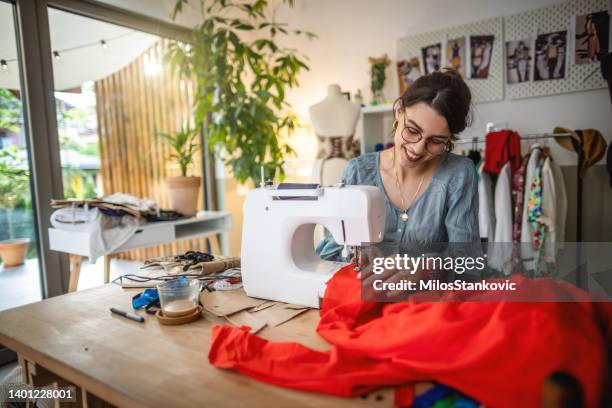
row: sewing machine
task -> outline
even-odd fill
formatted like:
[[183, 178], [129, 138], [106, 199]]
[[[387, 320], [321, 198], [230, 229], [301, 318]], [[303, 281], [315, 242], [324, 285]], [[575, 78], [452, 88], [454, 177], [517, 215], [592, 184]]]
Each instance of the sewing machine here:
[[322, 260], [315, 252], [314, 235], [315, 226], [319, 224], [327, 228], [337, 243], [356, 250], [367, 244], [379, 242], [383, 239], [385, 219], [384, 195], [374, 186], [350, 186], [340, 185], [322, 188], [317, 185], [282, 184], [277, 187], [271, 186], [260, 187], [248, 193], [244, 207], [241, 266], [244, 289], [249, 296], [319, 308], [319, 299], [324, 295], [326, 281], [346, 263]]

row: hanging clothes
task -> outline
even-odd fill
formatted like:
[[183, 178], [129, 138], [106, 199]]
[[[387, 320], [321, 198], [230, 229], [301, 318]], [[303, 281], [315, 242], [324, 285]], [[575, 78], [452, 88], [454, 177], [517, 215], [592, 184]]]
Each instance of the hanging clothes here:
[[487, 133], [486, 137], [485, 150], [485, 163], [484, 170], [492, 174], [499, 174], [505, 163], [510, 162], [512, 175], [520, 167], [521, 161], [521, 154], [520, 137], [518, 133], [510, 130], [504, 130]]
[[521, 236], [522, 215], [525, 184], [525, 174], [530, 155], [528, 153], [523, 159], [519, 168], [515, 173], [513, 177], [512, 184], [513, 217], [513, 225], [512, 240], [515, 244], [520, 242]]
[[233, 369], [260, 381], [289, 388], [346, 397], [361, 395], [385, 386], [396, 386], [396, 406], [407, 407], [412, 403], [411, 385], [419, 381], [435, 381], [453, 388], [487, 406], [500, 408], [513, 407], [540, 407], [542, 386], [549, 374], [561, 370], [571, 375], [583, 386], [584, 406], [598, 406], [609, 374], [609, 357], [612, 347], [612, 304], [604, 302], [588, 302], [586, 293], [570, 284], [549, 279], [528, 280], [518, 275], [510, 278], [517, 283], [516, 294], [532, 293], [564, 295], [576, 302], [520, 302], [500, 301], [499, 292], [462, 294], [466, 299], [479, 301], [451, 302], [427, 302], [411, 301], [391, 303], [362, 302], [361, 297], [361, 282], [351, 264], [337, 272], [328, 282], [320, 313], [321, 317], [316, 332], [331, 344], [329, 351], [315, 351], [297, 343], [267, 341], [249, 333], [249, 327], [213, 326], [211, 334], [211, 343], [208, 356], [210, 363], [219, 368]]
[[561, 245], [565, 240], [565, 229], [567, 214], [567, 194], [563, 175], [561, 169], [550, 156], [545, 159], [542, 169], [542, 222], [546, 225], [545, 256], [545, 262], [552, 262], [556, 261], [557, 246]]
[[473, 148], [468, 152], [467, 156], [469, 159], [473, 161], [475, 166], [479, 166], [480, 162], [482, 161], [482, 157], [480, 152], [477, 150]]
[[479, 220], [479, 225], [480, 237], [483, 239], [487, 239], [490, 241], [494, 241], [495, 221], [493, 202], [493, 193], [491, 176], [483, 170], [484, 163], [482, 163], [478, 171], [479, 178], [478, 183], [479, 207], [479, 212], [478, 216]]
[[529, 158], [525, 172], [525, 184], [521, 222], [520, 240], [521, 244], [521, 257], [524, 270], [528, 271], [533, 270], [535, 266], [534, 261], [534, 251], [531, 245], [532, 239], [530, 231], [529, 218], [529, 208], [528, 204], [531, 194], [531, 190], [533, 183], [535, 169], [540, 157], [543, 148], [539, 144], [534, 144], [531, 148], [529, 155]]
[[511, 186], [511, 169], [510, 164], [508, 161], [502, 168], [496, 183], [494, 199], [495, 217], [496, 221], [495, 228], [494, 242], [499, 242], [508, 243], [512, 242], [512, 209]]
[[488, 252], [488, 263], [490, 267], [506, 275], [510, 275], [512, 271], [512, 248], [510, 244], [512, 241], [512, 210], [511, 187], [511, 171], [510, 162], [507, 162], [502, 168], [496, 183], [494, 197], [495, 219], [495, 232], [493, 242], [496, 244], [491, 246]]

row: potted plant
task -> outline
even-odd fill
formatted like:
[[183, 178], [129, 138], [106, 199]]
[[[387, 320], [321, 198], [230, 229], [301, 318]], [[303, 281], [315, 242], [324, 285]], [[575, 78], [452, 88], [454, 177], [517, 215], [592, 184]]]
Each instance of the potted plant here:
[[[291, 112], [286, 96], [289, 89], [298, 86], [297, 75], [308, 68], [303, 55], [293, 48], [284, 46], [284, 36], [293, 35], [315, 38], [314, 34], [303, 30], [290, 28], [287, 24], [275, 20], [277, 4], [264, 0], [235, 1], [229, 0], [176, 0], [172, 18], [188, 7], [190, 13], [195, 10], [201, 12], [201, 19], [186, 42], [173, 42], [163, 60], [183, 77], [195, 81], [193, 112], [195, 124], [203, 129], [210, 150], [222, 156], [231, 169], [233, 177], [241, 184], [250, 180], [257, 184], [260, 180], [260, 171], [263, 166], [265, 179], [273, 179], [277, 172], [284, 178], [283, 164], [285, 156], [295, 152], [279, 135], [290, 135], [296, 126], [296, 116]], [[281, 0], [292, 8], [296, 0]]]
[[198, 139], [198, 133], [197, 129], [193, 129], [188, 125], [184, 125], [181, 129], [172, 134], [160, 132], [157, 133], [160, 138], [165, 141], [172, 151], [170, 158], [174, 160], [180, 168], [181, 176], [173, 176], [167, 177], [166, 182], [173, 210], [185, 216], [192, 216], [196, 214], [199, 188], [201, 183], [201, 178], [196, 176], [187, 176], [187, 172], [189, 168], [193, 163], [194, 154], [199, 150], [199, 144], [196, 143]]
[[17, 208], [24, 208], [28, 206], [29, 194], [29, 172], [25, 166], [24, 160], [19, 158], [19, 149], [15, 146], [12, 146], [0, 149], [0, 208], [7, 212], [7, 227], [9, 239], [0, 241], [0, 256], [5, 267], [9, 267], [22, 265], [25, 260], [29, 243], [29, 238], [15, 238], [15, 234], [13, 222], [13, 211]]

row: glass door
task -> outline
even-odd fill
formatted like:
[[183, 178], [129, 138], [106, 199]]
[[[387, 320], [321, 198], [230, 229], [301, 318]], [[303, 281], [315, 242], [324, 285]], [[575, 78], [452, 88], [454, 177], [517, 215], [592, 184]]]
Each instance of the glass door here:
[[34, 201], [31, 188], [31, 169], [23, 116], [22, 97], [14, 15], [15, 11], [12, 4], [0, 1], [0, 181], [0, 310], [6, 309], [40, 300], [42, 296], [40, 267], [33, 207]]

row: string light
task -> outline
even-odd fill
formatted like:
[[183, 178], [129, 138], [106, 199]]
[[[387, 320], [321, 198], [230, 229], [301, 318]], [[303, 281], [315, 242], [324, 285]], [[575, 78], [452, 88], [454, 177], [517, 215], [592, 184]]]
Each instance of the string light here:
[[[118, 39], [132, 35], [138, 33], [135, 31], [130, 31], [110, 38], [75, 46], [73, 47], [52, 51], [53, 58], [57, 61], [61, 60], [62, 56], [61, 57], [60, 53], [64, 53], [82, 49], [87, 48], [93, 46], [100, 46], [104, 49], [108, 49], [110, 41], [118, 40]], [[0, 70], [4, 71], [8, 71], [8, 62], [18, 61], [17, 58], [9, 58], [5, 59], [0, 59]]]

